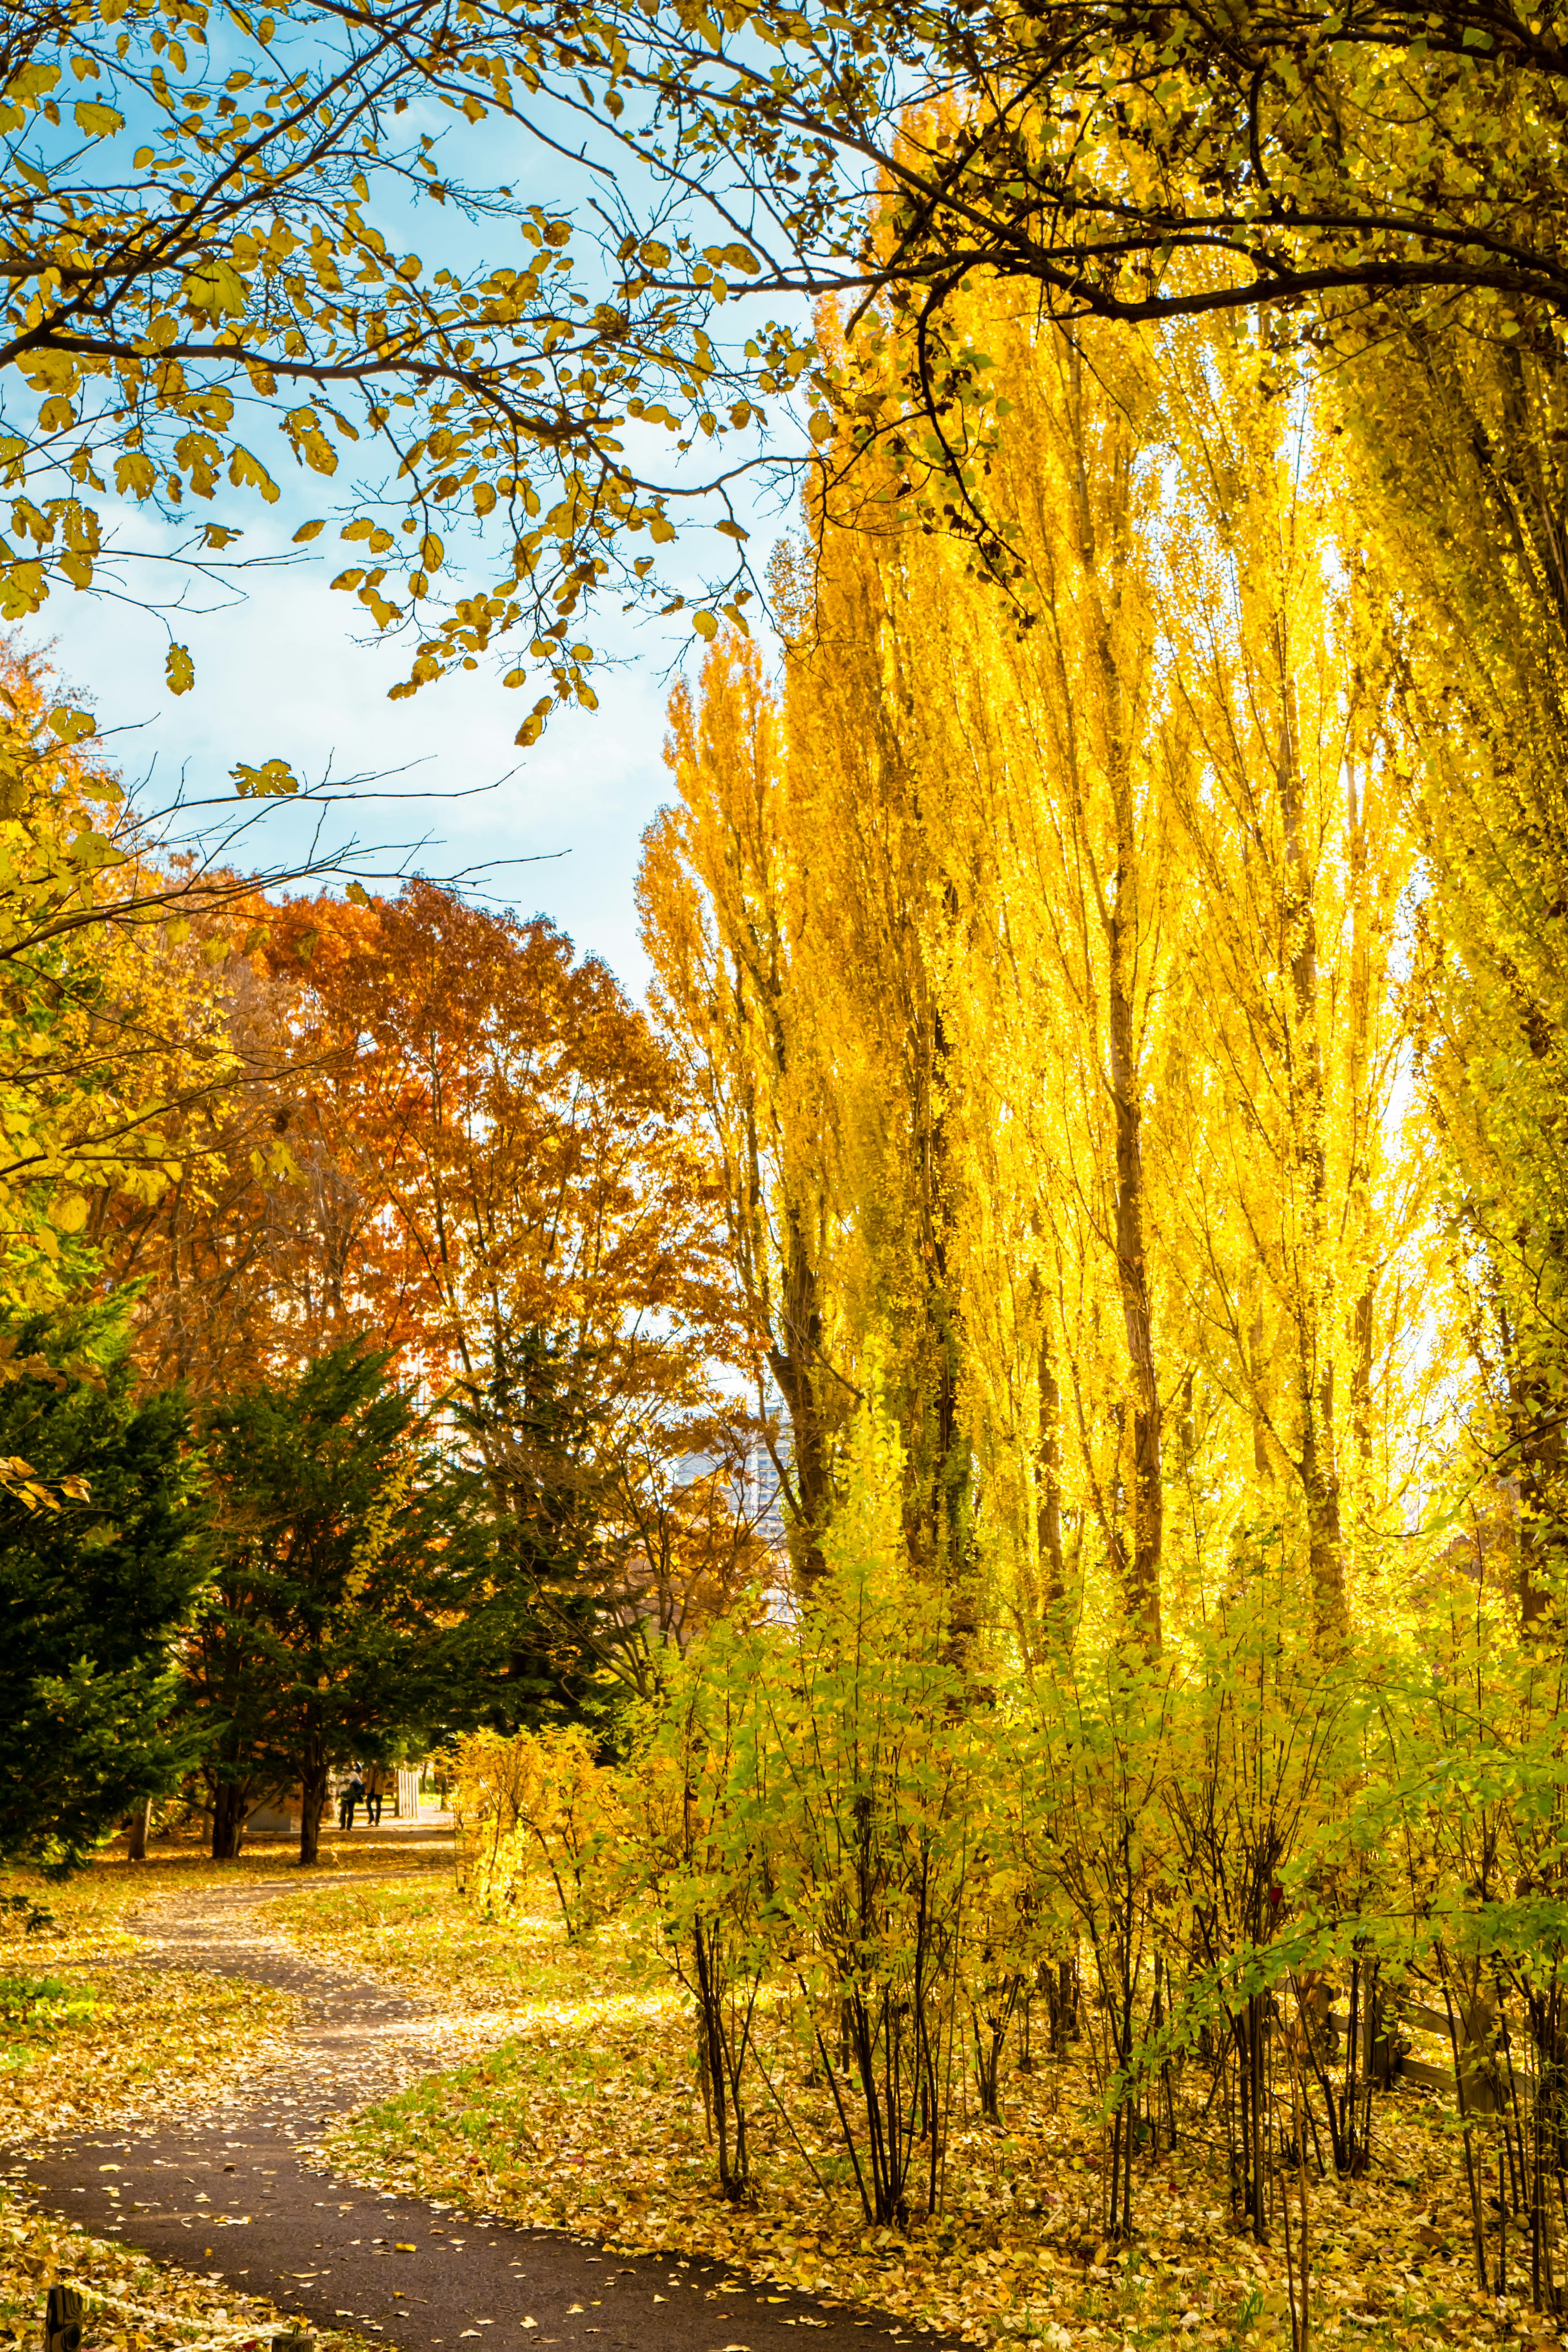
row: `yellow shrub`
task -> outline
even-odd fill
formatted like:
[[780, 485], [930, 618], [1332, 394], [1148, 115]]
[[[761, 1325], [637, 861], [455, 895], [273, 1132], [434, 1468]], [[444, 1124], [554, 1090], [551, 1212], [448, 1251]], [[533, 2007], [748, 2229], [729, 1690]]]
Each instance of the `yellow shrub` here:
[[459, 1885], [481, 1911], [491, 1915], [515, 1902], [521, 1886], [542, 1860], [556, 1892], [569, 1936], [578, 1932], [592, 1921], [594, 1864], [613, 1824], [616, 1809], [613, 1774], [596, 1762], [590, 1737], [576, 1727], [504, 1736], [489, 1731], [475, 1733], [457, 1743], [452, 1759]]

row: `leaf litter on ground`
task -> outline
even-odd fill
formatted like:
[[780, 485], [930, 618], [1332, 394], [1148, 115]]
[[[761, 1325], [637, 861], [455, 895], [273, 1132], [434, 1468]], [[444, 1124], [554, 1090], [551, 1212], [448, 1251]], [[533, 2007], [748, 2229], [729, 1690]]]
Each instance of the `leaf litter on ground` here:
[[[0, 2344], [37, 2347], [41, 2341], [47, 2289], [60, 2281], [80, 2291], [84, 2307], [83, 2352], [266, 2352], [270, 2335], [294, 2325], [268, 2298], [247, 2294], [170, 2264], [155, 2263], [122, 2244], [100, 2239], [37, 2210], [29, 2200], [0, 2189]], [[363, 2337], [331, 2330], [317, 2336], [320, 2352], [371, 2352]]]
[[[945, 2209], [907, 2234], [867, 2228], [821, 2100], [799, 2149], [758, 2084], [753, 2097], [754, 2201], [739, 2209], [720, 2201], [679, 1997], [641, 1962], [636, 1928], [617, 1920], [569, 1945], [542, 1885], [500, 1920], [480, 1919], [448, 1881], [309, 1889], [268, 1906], [305, 1951], [468, 2014], [496, 2044], [444, 2077], [426, 2078], [331, 2132], [321, 2155], [364, 2181], [520, 2223], [595, 2236], [612, 2252], [707, 2256], [776, 2287], [891, 2313], [916, 2327], [956, 2332], [973, 2343], [1068, 2347], [1289, 2347], [1281, 2249], [1260, 2249], [1233, 2230], [1222, 2154], [1199, 2137], [1142, 2172], [1131, 2246], [1108, 2248], [1097, 2225], [1102, 2140], [1085, 2122], [1089, 2089], [1079, 2066], [1047, 2064], [1011, 2076], [1000, 2128], [962, 2109], [950, 2144]], [[1485, 2295], [1474, 2285], [1468, 2207], [1459, 2149], [1429, 2101], [1401, 2092], [1380, 2104], [1378, 2165], [1364, 2180], [1312, 2182], [1314, 2340], [1408, 2352], [1479, 2342], [1557, 2343], [1552, 2324], [1517, 2299]], [[797, 2121], [814, 2112], [783, 2018], [764, 2015], [761, 2055]]]
[[[216, 1864], [187, 1844], [132, 1865], [111, 1854], [62, 1885], [21, 1869], [0, 1870], [0, 2147], [14, 2152], [52, 2132], [146, 2123], [164, 2115], [208, 2113], [242, 2104], [258, 2075], [289, 2063], [300, 2004], [289, 1994], [157, 1956], [159, 1919], [195, 1895], [282, 1876], [293, 1860], [289, 1850], [259, 1848], [238, 1864]], [[110, 2352], [232, 2352], [290, 2324], [268, 2302], [143, 2257], [40, 2213], [28, 2197], [0, 2186], [0, 2344], [40, 2344], [47, 2288], [58, 2281], [82, 2290], [89, 2321], [85, 2345]], [[391, 1839], [378, 1845], [364, 1840], [324, 1841], [329, 1872], [448, 1864], [450, 1851]], [[364, 2339], [336, 2330], [320, 2339], [323, 2352], [357, 2352]]]

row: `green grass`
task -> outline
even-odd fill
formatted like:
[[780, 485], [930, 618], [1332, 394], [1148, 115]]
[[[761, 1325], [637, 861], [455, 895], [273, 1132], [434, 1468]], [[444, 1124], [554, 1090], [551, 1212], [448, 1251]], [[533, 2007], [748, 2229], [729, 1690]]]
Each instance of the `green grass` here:
[[97, 1994], [84, 1986], [71, 1986], [51, 1976], [0, 1974], [0, 2053], [10, 2054], [17, 2046], [56, 2038], [64, 2030], [88, 2023], [100, 2005]]

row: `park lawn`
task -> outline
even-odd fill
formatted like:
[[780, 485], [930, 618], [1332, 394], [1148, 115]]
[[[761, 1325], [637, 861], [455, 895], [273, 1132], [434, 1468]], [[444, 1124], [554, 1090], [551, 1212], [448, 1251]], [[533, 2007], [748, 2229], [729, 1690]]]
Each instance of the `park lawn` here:
[[[619, 1920], [569, 1946], [545, 1883], [502, 1922], [480, 1920], [449, 1884], [374, 1887], [342, 1883], [290, 1895], [269, 1910], [307, 1949], [489, 2019], [498, 2042], [485, 2056], [363, 2113], [325, 2143], [331, 2160], [367, 2181], [509, 2221], [596, 2236], [616, 2251], [711, 2258], [743, 2277], [872, 2308], [978, 2342], [1035, 2343], [1052, 2347], [1289, 2347], [1279, 2249], [1261, 2252], [1232, 2232], [1219, 2156], [1190, 2146], [1142, 2178], [1134, 2249], [1109, 2257], [1093, 2231], [1100, 2143], [1081, 2121], [1087, 2093], [1074, 2068], [1012, 2077], [1001, 2128], [962, 2116], [951, 2147], [946, 2210], [907, 2238], [867, 2229], [822, 2111], [803, 2148], [792, 2145], [759, 2084], [753, 2110], [754, 2203], [739, 2210], [720, 2201], [680, 1995], [647, 1961], [634, 1930]], [[1400, 2095], [1383, 2109], [1380, 2166], [1364, 2182], [1313, 2184], [1317, 2345], [1356, 2343], [1380, 2351], [1499, 2340], [1506, 2318], [1512, 2341], [1556, 2341], [1527, 2310], [1500, 2313], [1470, 2286], [1468, 2210], [1457, 2154], [1421, 2102]], [[763, 2021], [762, 2059], [774, 2079], [793, 2063], [776, 2018]]]

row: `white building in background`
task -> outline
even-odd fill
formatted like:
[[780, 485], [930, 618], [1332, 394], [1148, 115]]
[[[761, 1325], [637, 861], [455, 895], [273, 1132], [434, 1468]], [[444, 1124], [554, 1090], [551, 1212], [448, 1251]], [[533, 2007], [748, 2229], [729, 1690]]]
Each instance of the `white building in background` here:
[[746, 1486], [746, 1511], [757, 1535], [777, 1561], [787, 1562], [787, 1545], [784, 1517], [782, 1483], [773, 1454], [760, 1437], [754, 1440], [748, 1459]]
[[[765, 1549], [770, 1565], [766, 1615], [775, 1623], [792, 1622], [797, 1614], [784, 1521], [783, 1487], [778, 1466], [766, 1444], [759, 1437], [753, 1441], [747, 1461], [745, 1508], [758, 1538]], [[789, 1443], [782, 1427], [777, 1428], [775, 1445], [787, 1462]]]

